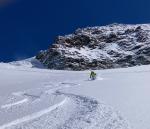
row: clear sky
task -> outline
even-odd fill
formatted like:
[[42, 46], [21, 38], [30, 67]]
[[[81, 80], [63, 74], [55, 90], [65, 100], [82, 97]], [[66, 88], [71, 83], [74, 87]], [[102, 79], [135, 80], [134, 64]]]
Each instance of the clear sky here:
[[56, 36], [71, 33], [76, 29], [80, 27], [94, 26], [98, 26], [105, 25], [113, 23], [127, 23], [131, 24], [142, 23], [150, 23], [150, 0], [0, 0], [0, 61], [8, 62], [9, 61], [21, 59], [30, 57], [36, 55], [37, 52], [42, 49], [47, 49], [52, 42], [54, 41]]

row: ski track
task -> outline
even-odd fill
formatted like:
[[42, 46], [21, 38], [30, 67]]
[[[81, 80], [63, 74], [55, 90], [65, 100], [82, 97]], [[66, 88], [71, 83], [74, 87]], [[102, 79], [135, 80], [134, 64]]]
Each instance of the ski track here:
[[26, 98], [22, 100], [17, 102], [4, 105], [1, 106], [1, 109], [8, 108], [10, 108], [14, 106], [22, 104], [28, 102], [28, 99]]
[[7, 124], [5, 124], [1, 126], [0, 125], [0, 129], [4, 129], [8, 128], [12, 126], [14, 126], [27, 121], [30, 121], [37, 118], [42, 116], [42, 115], [46, 114], [59, 107], [60, 106], [61, 106], [68, 100], [66, 99], [61, 102], [57, 104], [52, 106], [49, 108], [38, 112], [24, 117], [20, 119], [18, 119]]
[[96, 100], [91, 98], [86, 97], [72, 94], [68, 94], [59, 92], [56, 93], [58, 94], [62, 94], [72, 99], [73, 103], [77, 104], [76, 105], [76, 109], [72, 116], [62, 125], [57, 128], [60, 129], [128, 129], [130, 128], [126, 121], [116, 112], [113, 111], [113, 109], [104, 104], [100, 103]]
[[[52, 94], [58, 96], [62, 96], [60, 95], [66, 96], [64, 100], [48, 108], [23, 117], [15, 120], [13, 121], [0, 126], [0, 129], [129, 129], [128, 123], [116, 112], [113, 111], [113, 109], [104, 104], [98, 102], [97, 100], [90, 98], [82, 96], [71, 94], [61, 92], [61, 88], [62, 89], [74, 86], [80, 85], [80, 84], [65, 82], [60, 82], [57, 84], [53, 85], [54, 87], [52, 88], [52, 84], [50, 82], [50, 87], [48, 87], [48, 83], [45, 85], [46, 89], [43, 88], [45, 94]], [[25, 103], [28, 99], [24, 99], [24, 100], [14, 103], [2, 106], [3, 108], [7, 108], [16, 105]], [[22, 95], [25, 97], [33, 97], [29, 94], [25, 93]], [[17, 92], [19, 93], [23, 93], [24, 92]]]

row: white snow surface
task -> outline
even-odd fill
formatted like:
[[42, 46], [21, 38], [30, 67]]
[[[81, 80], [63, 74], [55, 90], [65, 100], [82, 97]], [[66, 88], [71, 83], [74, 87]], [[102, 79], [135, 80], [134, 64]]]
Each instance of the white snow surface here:
[[102, 70], [96, 71], [98, 75], [97, 79], [93, 81], [89, 81], [89, 75], [90, 71], [61, 71], [42, 69], [36, 65], [31, 65], [34, 58], [14, 63], [0, 63], [0, 75], [1, 73], [0, 82], [0, 129], [150, 129], [150, 123], [149, 125], [150, 117], [150, 96], [149, 89], [150, 91], [149, 83], [150, 69], [150, 65], [144, 66], [139, 66], [130, 68], [118, 69]]

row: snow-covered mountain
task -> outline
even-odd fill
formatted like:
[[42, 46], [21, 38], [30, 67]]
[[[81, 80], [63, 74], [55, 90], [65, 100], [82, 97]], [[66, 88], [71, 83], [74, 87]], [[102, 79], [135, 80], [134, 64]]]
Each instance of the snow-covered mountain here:
[[14, 61], [9, 63], [5, 63], [1, 62], [0, 65], [1, 69], [3, 66], [4, 70], [5, 68], [8, 69], [15, 69], [16, 67], [21, 69], [22, 67], [22, 69], [29, 68], [37, 68], [44, 69], [45, 68], [43, 64], [36, 59], [34, 58], [36, 57], [34, 57], [27, 59], [18, 61]]
[[107, 26], [97, 27], [89, 27], [81, 29], [78, 29], [72, 34], [64, 36], [58, 36], [56, 40], [53, 44], [47, 51], [42, 51], [35, 57], [46, 66], [51, 69], [67, 69], [76, 70], [97, 69], [101, 69], [112, 68], [125, 67], [150, 64], [150, 24], [129, 25], [123, 24], [112, 24]]
[[41, 69], [34, 67], [29, 67], [30, 61], [33, 62], [32, 58], [24, 61], [20, 61], [18, 67], [18, 62], [13, 63], [5, 64], [4, 63], [0, 64], [0, 129], [150, 129], [149, 119], [150, 121], [150, 92], [149, 82], [150, 70], [150, 66], [148, 65], [129, 68], [109, 70], [102, 70], [96, 71], [98, 75], [97, 79], [94, 81], [89, 81], [89, 71], [60, 71], [53, 70]]
[[[136, 25], [113, 24], [108, 26], [98, 27], [92, 27], [76, 30], [74, 34], [63, 36], [65, 37], [59, 36], [53, 45], [47, 51], [42, 51], [35, 57], [20, 61], [16, 61], [8, 63], [0, 63], [0, 129], [150, 129], [150, 92], [149, 82], [150, 72], [150, 46], [150, 24]], [[90, 72], [85, 69], [105, 69], [107, 68], [115, 68], [119, 69], [100, 70], [94, 70], [97, 74], [97, 79], [93, 81], [89, 79]], [[117, 68], [122, 67], [134, 66], [136, 65], [144, 65], [129, 68]], [[86, 70], [84, 71], [66, 71], [63, 69], [75, 70]], [[61, 69], [63, 70], [53, 70], [45, 69], [45, 66], [51, 69]]]

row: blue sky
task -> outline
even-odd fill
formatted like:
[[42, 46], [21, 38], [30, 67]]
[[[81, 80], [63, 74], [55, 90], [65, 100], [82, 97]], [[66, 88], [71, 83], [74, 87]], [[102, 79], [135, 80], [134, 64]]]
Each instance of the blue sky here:
[[150, 0], [0, 0], [0, 57], [0, 61], [9, 62], [7, 61], [17, 60], [30, 57], [36, 55], [37, 52], [42, 49], [47, 49], [49, 46], [54, 41], [56, 36], [71, 33], [76, 29], [80, 27], [94, 26], [98, 26], [105, 25], [113, 23], [127, 23], [131, 24], [142, 23], [150, 23]]

